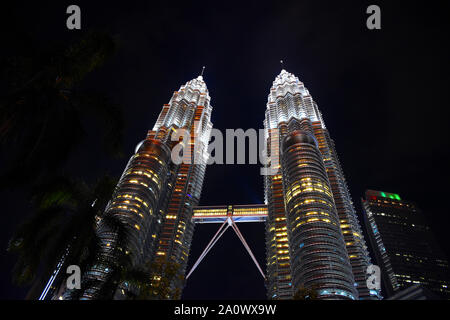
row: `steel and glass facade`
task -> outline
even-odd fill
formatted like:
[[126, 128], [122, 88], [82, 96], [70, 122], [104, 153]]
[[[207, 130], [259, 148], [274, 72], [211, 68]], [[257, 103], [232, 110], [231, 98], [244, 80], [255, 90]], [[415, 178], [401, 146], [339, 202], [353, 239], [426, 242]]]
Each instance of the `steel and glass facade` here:
[[[190, 131], [189, 138], [185, 145], [187, 152], [183, 152], [183, 163], [178, 165], [172, 164], [166, 191], [166, 200], [161, 205], [159, 210], [163, 217], [163, 221], [156, 250], [156, 259], [160, 258], [169, 259], [180, 265], [179, 275], [185, 274], [195, 224], [192, 220], [193, 207], [197, 205], [199, 201], [209, 153], [207, 149], [212, 127], [211, 118], [212, 107], [210, 103], [210, 97], [206, 85], [201, 75], [197, 78], [189, 82], [174, 94], [168, 105], [163, 108], [153, 129], [155, 137], [165, 137], [167, 132], [181, 128]], [[182, 288], [183, 283], [173, 283], [174, 287]]]
[[366, 284], [366, 270], [370, 260], [360, 226], [334, 146], [317, 105], [301, 81], [292, 74], [283, 69], [273, 83], [268, 99], [264, 125], [266, 137], [266, 147], [272, 160], [278, 159], [279, 169], [276, 174], [265, 176], [265, 200], [268, 207], [268, 214], [266, 230], [267, 274], [267, 287], [268, 299], [290, 299], [300, 287], [315, 288], [321, 299], [370, 299], [376, 297], [368, 291]]
[[[152, 130], [148, 132], [146, 139], [139, 143], [125, 170], [103, 215], [98, 219], [97, 232], [101, 241], [100, 252], [95, 263], [84, 275], [83, 280], [89, 284], [83, 293], [82, 299], [96, 299], [117, 263], [116, 255], [117, 249], [130, 256], [133, 266], [163, 258], [180, 265], [179, 274], [184, 274], [193, 233], [192, 208], [197, 205], [199, 200], [208, 157], [207, 146], [212, 127], [210, 97], [203, 77], [199, 76], [187, 83], [174, 93], [169, 103], [164, 106]], [[126, 243], [118, 242], [119, 230], [110, 224], [110, 216], [121, 222], [121, 232], [126, 234]], [[181, 143], [184, 149], [178, 153], [180, 161], [176, 163], [172, 158], [173, 148]], [[182, 282], [171, 284], [176, 288], [182, 287]]]
[[423, 286], [441, 297], [450, 298], [450, 271], [448, 261], [439, 247], [421, 210], [412, 202], [403, 200], [398, 194], [372, 190], [367, 190], [362, 201], [364, 212], [364, 221], [370, 241], [376, 260], [382, 271], [382, 284], [384, 291], [384, 295], [388, 298], [413, 285]]
[[[103, 216], [98, 218], [97, 233], [100, 240], [99, 252], [96, 262], [84, 276], [83, 281], [90, 283], [85, 289], [81, 298], [88, 300], [97, 298], [111, 273], [118, 267], [117, 254], [118, 250], [129, 256], [134, 265], [142, 264], [156, 245], [155, 241], [161, 222], [161, 216], [157, 211], [160, 198], [167, 178], [170, 159], [170, 149], [161, 142], [148, 137], [139, 147], [136, 152], [131, 158], [117, 186], [112, 198], [107, 207]], [[114, 218], [121, 225], [108, 223], [110, 217]], [[123, 233], [126, 238], [126, 242], [121, 242], [119, 232]]]

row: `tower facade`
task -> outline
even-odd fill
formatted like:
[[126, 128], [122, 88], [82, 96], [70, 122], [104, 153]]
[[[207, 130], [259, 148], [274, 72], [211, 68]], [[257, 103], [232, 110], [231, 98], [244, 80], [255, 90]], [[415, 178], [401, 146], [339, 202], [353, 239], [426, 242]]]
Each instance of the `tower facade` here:
[[276, 174], [265, 176], [265, 200], [268, 207], [266, 231], [267, 279], [267, 290], [268, 298], [275, 299], [291, 298], [301, 288], [316, 290], [320, 299], [368, 299], [372, 297], [366, 285], [366, 270], [370, 262], [366, 246], [334, 145], [316, 104], [302, 82], [294, 75], [282, 70], [273, 83], [268, 99], [264, 123], [266, 144], [272, 163], [276, 158], [279, 170]]
[[398, 194], [372, 190], [367, 190], [362, 201], [364, 212], [364, 221], [375, 258], [382, 272], [381, 278], [385, 296], [389, 297], [397, 297], [402, 291], [414, 285], [425, 287], [439, 296], [448, 299], [450, 295], [450, 274], [448, 260], [438, 245], [423, 214], [413, 202], [402, 200]]
[[[230, 225], [239, 237], [265, 280], [269, 299], [290, 299], [300, 290], [314, 290], [320, 299], [369, 299], [377, 296], [366, 288], [366, 271], [370, 261], [365, 243], [334, 145], [316, 104], [302, 82], [294, 75], [282, 70], [273, 83], [268, 99], [264, 123], [265, 142], [270, 161], [265, 165], [276, 170], [264, 177], [265, 204], [210, 207], [198, 207], [208, 156], [208, 144], [212, 129], [210, 97], [202, 75], [188, 82], [174, 93], [168, 104], [164, 105], [153, 128], [136, 148], [123, 173], [104, 214], [98, 219], [97, 232], [101, 242], [100, 251], [94, 264], [85, 274], [83, 279], [87, 284], [82, 294], [82, 299], [97, 299], [117, 267], [121, 267], [117, 257], [124, 253], [135, 267], [147, 262], [170, 261], [179, 266], [177, 275], [170, 284], [173, 294], [163, 298], [179, 298], [187, 265], [195, 223], [222, 223], [220, 228], [187, 276], [188, 277], [222, 234]], [[266, 222], [266, 272], [261, 268], [236, 224], [238, 222]]]
[[[173, 163], [169, 175], [165, 198], [162, 199], [159, 211], [163, 218], [163, 222], [155, 250], [156, 259], [167, 259], [176, 263], [180, 266], [178, 270], [179, 280], [185, 274], [194, 230], [194, 222], [192, 221], [193, 207], [198, 205], [200, 198], [207, 162], [209, 156], [208, 149], [208, 144], [212, 128], [211, 117], [212, 108], [208, 91], [201, 75], [180, 88], [172, 97], [168, 105], [164, 106], [152, 131], [155, 137], [166, 139], [167, 132], [183, 129], [190, 133], [183, 146], [188, 151], [181, 155], [183, 162], [177, 165]], [[180, 281], [171, 285], [179, 289], [180, 295], [183, 285]]]
[[[117, 249], [129, 256], [132, 264], [137, 265], [157, 259], [166, 259], [179, 265], [179, 274], [184, 275], [193, 233], [192, 207], [198, 205], [208, 156], [207, 147], [212, 127], [210, 97], [203, 77], [199, 76], [187, 83], [174, 93], [169, 103], [164, 106], [152, 130], [148, 132], [146, 139], [138, 144], [122, 175], [110, 201], [102, 217], [98, 219], [97, 232], [101, 240], [100, 251], [95, 263], [82, 279], [89, 284], [83, 292], [82, 299], [96, 299], [103, 289], [114, 269], [118, 267]], [[172, 152], [180, 142], [184, 147], [183, 151], [177, 152], [180, 162], [173, 161]], [[181, 281], [171, 284], [181, 292]], [[121, 232], [126, 234], [125, 242], [119, 241]], [[119, 221], [122, 226], [119, 228], [110, 221]]]

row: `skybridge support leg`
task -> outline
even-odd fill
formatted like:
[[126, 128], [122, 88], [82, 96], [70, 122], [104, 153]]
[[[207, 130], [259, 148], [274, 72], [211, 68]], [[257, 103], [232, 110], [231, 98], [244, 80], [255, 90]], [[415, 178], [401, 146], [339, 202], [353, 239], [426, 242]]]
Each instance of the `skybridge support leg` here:
[[210, 241], [202, 253], [189, 272], [186, 277], [186, 281], [189, 278], [192, 273], [211, 249], [219, 239], [228, 228], [231, 225], [225, 225], [229, 222], [226, 219], [222, 225], [221, 225], [216, 233]]
[[266, 278], [262, 270], [257, 261], [250, 248], [246, 242], [237, 225], [232, 219], [231, 221], [231, 225], [233, 229], [241, 241], [253, 260], [256, 266], [260, 272], [264, 279], [266, 279]]
[[231, 226], [249, 254], [264, 279], [266, 279], [265, 275], [256, 259], [247, 243], [239, 229], [233, 219], [230, 216], [219, 228], [204, 250], [191, 269], [187, 275], [186, 281], [204, 258], [215, 244], [230, 226]]

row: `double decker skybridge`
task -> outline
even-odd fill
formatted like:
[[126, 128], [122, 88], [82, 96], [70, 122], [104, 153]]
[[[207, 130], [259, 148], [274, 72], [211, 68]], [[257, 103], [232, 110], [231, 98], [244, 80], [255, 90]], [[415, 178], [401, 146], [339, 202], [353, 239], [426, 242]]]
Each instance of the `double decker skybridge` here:
[[231, 227], [238, 237], [251, 257], [262, 276], [265, 280], [265, 275], [237, 225], [237, 223], [248, 222], [265, 222], [267, 217], [268, 210], [266, 204], [257, 204], [253, 205], [233, 205], [211, 206], [198, 206], [193, 209], [192, 221], [197, 224], [210, 223], [220, 224], [219, 228], [188, 273], [185, 280], [187, 280], [193, 272], [224, 233]]

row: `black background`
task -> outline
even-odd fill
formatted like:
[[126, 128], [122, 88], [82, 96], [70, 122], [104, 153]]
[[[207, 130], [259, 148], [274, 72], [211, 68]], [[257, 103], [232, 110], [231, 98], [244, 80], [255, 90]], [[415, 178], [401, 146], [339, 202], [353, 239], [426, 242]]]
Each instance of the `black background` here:
[[[97, 155], [98, 138], [95, 126], [90, 128], [88, 140], [80, 146], [65, 168], [90, 181], [105, 172], [120, 175], [136, 145], [152, 127], [163, 105], [180, 86], [200, 73], [202, 66], [206, 66], [204, 77], [212, 98], [214, 127], [223, 130], [227, 128], [262, 128], [266, 101], [272, 82], [281, 69], [279, 61], [284, 60], [286, 70], [293, 73], [303, 81], [318, 104], [336, 146], [357, 210], [361, 211], [360, 198], [367, 188], [397, 193], [404, 199], [415, 201], [425, 214], [448, 256], [450, 252], [447, 236], [449, 220], [447, 166], [449, 162], [448, 125], [449, 58], [447, 25], [449, 11], [444, 1], [411, 2], [403, 1], [304, 1], [282, 2], [244, 1], [233, 3], [227, 1], [191, 2], [158, 4], [151, 1], [130, 1], [113, 3], [109, 1], [59, 1], [53, 4], [43, 1], [14, 1], [13, 5], [2, 7], [1, 55], [13, 55], [33, 48], [76, 39], [81, 32], [66, 30], [66, 7], [71, 4], [80, 5], [82, 15], [82, 32], [91, 29], [107, 30], [121, 42], [118, 52], [105, 66], [89, 75], [84, 86], [104, 90], [113, 100], [124, 106], [126, 126], [124, 143], [126, 157], [118, 160]], [[185, 299], [265, 299], [265, 289], [261, 277], [236, 235], [228, 231], [189, 279], [184, 295]], [[263, 203], [263, 186], [260, 165], [211, 165], [207, 169], [201, 205]], [[14, 287], [10, 282], [10, 272], [14, 259], [5, 252], [6, 245], [16, 226], [27, 214], [28, 199], [19, 188], [2, 194], [0, 246], [2, 256], [0, 270], [0, 299], [23, 299], [27, 289]], [[241, 224], [240, 228], [260, 263], [264, 267], [264, 224]], [[196, 228], [189, 265], [192, 265], [218, 227], [202, 225]], [[377, 3], [381, 8], [382, 30], [366, 29], [366, 7]], [[22, 42], [24, 36], [31, 41]]]

